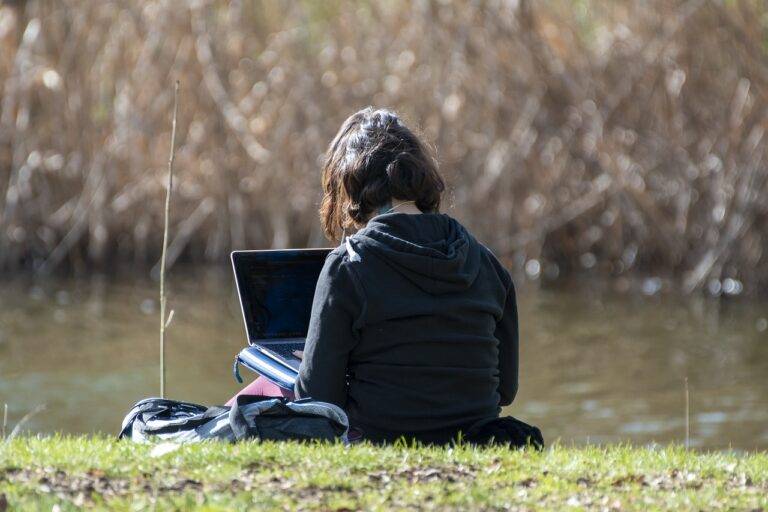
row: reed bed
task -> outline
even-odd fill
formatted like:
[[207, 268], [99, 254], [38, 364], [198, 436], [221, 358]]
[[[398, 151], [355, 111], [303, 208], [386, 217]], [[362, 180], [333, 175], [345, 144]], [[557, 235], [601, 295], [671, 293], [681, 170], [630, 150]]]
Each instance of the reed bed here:
[[753, 293], [768, 289], [768, 173], [766, 165], [768, 11], [761, 1], [659, 0], [341, 2], [205, 1], [31, 0], [4, 4], [0, 21], [0, 271], [26, 268], [41, 272], [130, 266], [151, 269], [159, 260], [174, 80], [186, 91], [179, 107], [176, 182], [168, 261], [224, 262], [230, 249], [326, 245], [315, 215], [319, 199], [319, 160], [334, 131], [348, 114], [367, 104], [393, 107], [421, 129], [435, 149], [450, 186], [444, 209], [468, 224], [481, 239], [531, 278], [552, 279], [576, 273], [644, 279], [642, 289], [651, 294], [664, 287], [725, 293]]

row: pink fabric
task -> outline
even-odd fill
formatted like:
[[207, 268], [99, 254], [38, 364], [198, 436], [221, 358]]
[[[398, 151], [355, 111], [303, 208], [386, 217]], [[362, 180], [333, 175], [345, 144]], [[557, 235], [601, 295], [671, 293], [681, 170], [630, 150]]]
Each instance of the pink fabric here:
[[264, 377], [260, 376], [251, 383], [245, 387], [230, 399], [225, 405], [230, 406], [233, 404], [237, 396], [242, 395], [253, 395], [273, 397], [295, 398], [293, 392], [281, 388]]

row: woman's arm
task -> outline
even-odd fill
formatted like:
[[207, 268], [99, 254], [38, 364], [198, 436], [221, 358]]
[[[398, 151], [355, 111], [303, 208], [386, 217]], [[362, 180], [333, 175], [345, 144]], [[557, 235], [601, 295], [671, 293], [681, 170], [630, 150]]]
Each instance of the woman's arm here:
[[518, 320], [515, 289], [510, 280], [503, 316], [497, 324], [495, 334], [499, 342], [499, 382], [498, 391], [501, 397], [500, 405], [505, 406], [511, 404], [516, 395], [518, 387], [519, 355], [519, 343]]
[[319, 277], [314, 297], [311, 316], [306, 343], [295, 389], [297, 398], [310, 397], [317, 400], [328, 402], [344, 407], [347, 395], [347, 367], [349, 354], [357, 342], [354, 326], [355, 320], [359, 316], [360, 300], [358, 290], [353, 279], [352, 270], [345, 265], [342, 257], [334, 252], [330, 254]]

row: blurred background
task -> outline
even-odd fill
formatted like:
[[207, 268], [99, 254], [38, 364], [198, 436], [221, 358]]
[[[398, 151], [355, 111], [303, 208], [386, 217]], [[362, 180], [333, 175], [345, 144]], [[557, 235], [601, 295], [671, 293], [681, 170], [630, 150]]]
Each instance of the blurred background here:
[[[690, 381], [692, 444], [703, 447], [768, 448], [768, 169], [766, 165], [768, 110], [768, 5], [760, 0], [622, 0], [310, 1], [244, 0], [220, 1], [0, 0], [0, 402], [8, 402], [13, 422], [41, 403], [49, 406], [27, 424], [35, 431], [116, 431], [121, 417], [136, 399], [157, 393], [157, 283], [153, 280], [160, 255], [174, 80], [181, 84], [170, 242], [170, 306], [177, 312], [169, 333], [169, 388], [172, 397], [207, 403], [223, 401], [237, 386], [229, 375], [230, 362], [245, 340], [227, 261], [231, 249], [326, 246], [317, 218], [320, 161], [330, 139], [347, 115], [369, 104], [398, 110], [433, 146], [449, 186], [443, 210], [462, 221], [507, 263], [520, 289], [523, 365], [520, 397], [508, 412], [541, 425], [547, 439], [581, 442], [668, 442], [684, 436], [684, 381]], [[83, 418], [83, 408], [99, 410]]]

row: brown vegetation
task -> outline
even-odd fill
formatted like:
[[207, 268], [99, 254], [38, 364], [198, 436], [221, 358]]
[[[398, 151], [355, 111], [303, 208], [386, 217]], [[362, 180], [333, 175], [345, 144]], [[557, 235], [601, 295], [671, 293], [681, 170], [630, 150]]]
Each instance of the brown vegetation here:
[[436, 149], [450, 188], [446, 210], [469, 224], [478, 237], [532, 275], [554, 276], [581, 269], [606, 275], [662, 276], [692, 291], [727, 278], [751, 292], [768, 286], [767, 101], [766, 10], [761, 2], [702, 0], [497, 2], [283, 2], [271, 1], [121, 2], [114, 0], [33, 0], [5, 4], [0, 22], [0, 269], [81, 269], [110, 260], [154, 265], [160, 253], [166, 163], [174, 80], [179, 78], [185, 91], [179, 115], [176, 189], [169, 260], [224, 261], [230, 248], [324, 245], [316, 214], [319, 196], [319, 156], [344, 117], [366, 104], [394, 107], [421, 128]]

